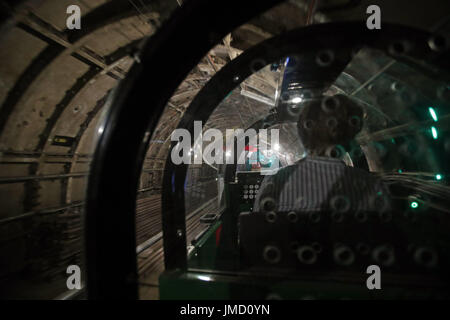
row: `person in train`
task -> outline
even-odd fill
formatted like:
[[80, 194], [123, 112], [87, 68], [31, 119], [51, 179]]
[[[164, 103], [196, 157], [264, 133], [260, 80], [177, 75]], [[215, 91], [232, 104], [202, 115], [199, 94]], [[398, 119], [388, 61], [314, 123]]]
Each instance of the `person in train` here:
[[263, 181], [253, 207], [253, 212], [308, 211], [328, 211], [342, 213], [348, 213], [360, 211], [385, 211], [390, 209], [389, 191], [386, 185], [379, 179], [368, 171], [347, 165], [343, 160], [352, 146], [357, 146], [354, 139], [363, 127], [363, 109], [349, 98], [343, 95], [334, 95], [306, 102], [300, 112], [297, 126], [299, 138], [305, 150], [306, 156], [292, 165], [282, 168], [274, 175], [266, 176]]

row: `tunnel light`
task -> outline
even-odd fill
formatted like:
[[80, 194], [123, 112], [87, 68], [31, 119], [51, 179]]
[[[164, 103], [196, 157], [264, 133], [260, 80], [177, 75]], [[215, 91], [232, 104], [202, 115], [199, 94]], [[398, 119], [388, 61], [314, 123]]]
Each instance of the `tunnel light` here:
[[302, 102], [302, 98], [300, 97], [294, 97], [292, 100], [293, 103], [296, 104]]
[[438, 120], [437, 114], [436, 113], [434, 109], [435, 108], [429, 107], [429, 109], [428, 109], [431, 116], [436, 123]]
[[231, 156], [231, 152], [230, 151], [226, 151], [226, 156], [229, 157]]
[[414, 209], [418, 208], [419, 205], [418, 202], [414, 201], [412, 202], [411, 202], [410, 206], [412, 206], [410, 207]]
[[442, 179], [442, 175], [440, 174], [436, 174], [435, 179], [439, 181], [440, 180]]
[[279, 144], [275, 144], [274, 146], [274, 150], [279, 151], [280, 149], [280, 145]]
[[212, 278], [209, 276], [198, 276], [198, 280], [199, 279], [203, 281], [211, 281]]
[[431, 131], [433, 138], [434, 139], [438, 139], [438, 133], [437, 129], [433, 126], [432, 128], [431, 126]]

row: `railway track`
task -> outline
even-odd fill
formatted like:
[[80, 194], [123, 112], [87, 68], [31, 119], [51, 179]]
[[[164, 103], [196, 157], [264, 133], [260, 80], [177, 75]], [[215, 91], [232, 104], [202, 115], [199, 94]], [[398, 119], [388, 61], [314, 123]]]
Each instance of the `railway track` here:
[[[141, 279], [146, 279], [151, 275], [160, 274], [164, 269], [164, 260], [163, 243], [160, 218], [160, 209], [152, 214], [159, 216], [159, 225], [149, 223], [145, 225], [148, 230], [158, 230], [154, 228], [160, 227], [157, 234], [153, 234], [151, 238], [146, 242], [140, 243], [137, 249], [138, 269], [138, 273], [141, 280], [147, 285], [152, 285], [156, 286], [158, 285]], [[200, 221], [200, 217], [207, 213], [218, 213], [217, 197], [214, 198], [206, 202], [196, 210], [188, 214], [186, 218], [186, 223], [187, 245], [191, 244], [191, 241], [206, 227]], [[153, 202], [160, 201], [160, 196], [156, 196], [151, 199], [143, 199], [138, 205], [137, 212], [145, 209], [143, 208], [152, 208], [156, 211], [157, 206], [153, 205], [143, 204], [146, 202]], [[137, 231], [137, 238], [142, 240], [143, 236], [139, 232], [149, 232], [140, 230], [141, 231]]]
[[[158, 298], [158, 288], [157, 279], [164, 269], [164, 257], [161, 218], [161, 195], [151, 195], [151, 196], [137, 200], [136, 207], [136, 242], [138, 246], [136, 250], [139, 280], [139, 285], [148, 287], [153, 290], [150, 295], [147, 289], [142, 298]], [[205, 227], [200, 221], [200, 217], [207, 213], [218, 213], [217, 197], [214, 197], [198, 206], [198, 208], [186, 215], [186, 223], [187, 245], [191, 244], [191, 242]], [[76, 214], [72, 213], [76, 217], [71, 226], [71, 230], [67, 230], [68, 238], [78, 248], [77, 255], [81, 255], [81, 222], [80, 220], [81, 212], [77, 212]], [[60, 262], [53, 272], [61, 274], [60, 270], [65, 269], [67, 259], [73, 259], [74, 251], [66, 257], [60, 256]], [[66, 292], [56, 298], [59, 299], [68, 299], [72, 297], [70, 292]], [[84, 293], [79, 296], [82, 298]]]

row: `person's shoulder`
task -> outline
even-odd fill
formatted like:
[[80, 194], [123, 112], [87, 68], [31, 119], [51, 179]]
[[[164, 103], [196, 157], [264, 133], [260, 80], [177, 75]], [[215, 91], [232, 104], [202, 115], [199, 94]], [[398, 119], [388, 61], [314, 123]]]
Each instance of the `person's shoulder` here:
[[346, 165], [342, 160], [328, 157], [314, 156], [306, 156], [293, 164], [285, 168], [289, 171], [305, 168], [308, 168], [312, 166], [336, 166], [345, 167]]
[[345, 162], [339, 158], [335, 158], [322, 156], [308, 156], [303, 159], [303, 163], [308, 164], [313, 163], [317, 164], [330, 165], [342, 166], [346, 166]]
[[302, 160], [300, 160], [295, 163], [284, 167], [280, 168], [276, 174], [278, 176], [284, 176], [293, 172], [298, 169], [299, 165], [300, 166], [302, 165], [298, 162]]

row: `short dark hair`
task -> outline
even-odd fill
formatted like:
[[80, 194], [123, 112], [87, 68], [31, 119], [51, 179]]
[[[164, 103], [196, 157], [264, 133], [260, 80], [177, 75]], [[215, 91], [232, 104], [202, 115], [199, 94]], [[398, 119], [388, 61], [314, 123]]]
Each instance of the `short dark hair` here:
[[356, 103], [346, 96], [340, 94], [332, 96], [324, 96], [322, 99], [312, 100], [305, 103], [300, 112], [297, 125], [300, 138], [305, 148], [313, 155], [324, 155], [330, 147], [338, 145], [347, 148], [349, 143], [361, 129], [363, 124], [363, 109]]

